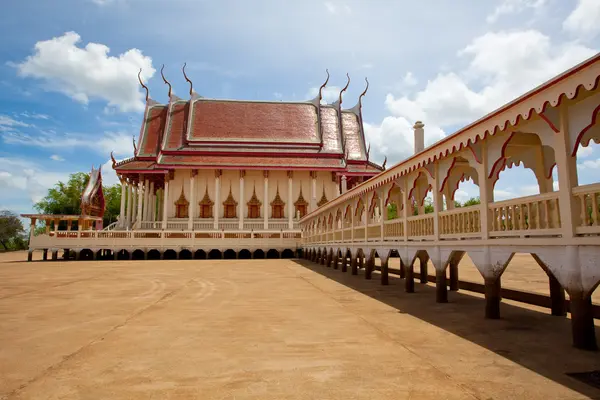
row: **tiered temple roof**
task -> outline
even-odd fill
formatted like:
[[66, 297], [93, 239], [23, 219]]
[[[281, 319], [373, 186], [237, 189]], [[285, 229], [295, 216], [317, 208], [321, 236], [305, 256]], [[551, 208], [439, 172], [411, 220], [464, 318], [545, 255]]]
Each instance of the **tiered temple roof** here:
[[361, 100], [367, 89], [362, 93], [356, 106], [350, 109], [341, 109], [342, 95], [348, 85], [340, 93], [339, 100], [332, 104], [321, 105], [322, 91], [327, 82], [322, 85], [316, 98], [306, 102], [285, 102], [222, 100], [203, 98], [190, 89], [191, 100], [183, 100], [171, 94], [169, 104], [159, 104], [146, 96], [146, 107], [139, 137], [134, 146], [134, 157], [112, 164], [118, 174], [137, 173], [165, 173], [169, 170], [183, 168], [206, 169], [281, 169], [334, 171], [348, 175], [373, 176], [382, 171], [382, 167], [370, 161], [362, 123]]

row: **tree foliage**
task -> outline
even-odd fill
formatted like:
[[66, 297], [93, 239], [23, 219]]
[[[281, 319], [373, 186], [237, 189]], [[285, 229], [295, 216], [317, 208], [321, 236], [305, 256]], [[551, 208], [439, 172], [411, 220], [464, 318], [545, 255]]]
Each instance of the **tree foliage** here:
[[24, 232], [23, 224], [17, 215], [7, 210], [0, 210], [0, 244], [3, 246], [4, 250], [19, 250], [27, 247], [26, 241], [23, 236]]
[[[79, 172], [70, 175], [69, 180], [65, 183], [60, 181], [52, 188], [48, 190], [48, 194], [33, 206], [37, 211], [44, 214], [56, 214], [77, 215], [81, 214], [81, 196], [89, 180], [89, 175], [83, 172]], [[112, 186], [103, 186], [103, 191], [106, 205], [103, 221], [104, 227], [115, 221], [120, 212], [121, 190], [121, 185], [117, 184]], [[65, 226], [59, 226], [62, 230]], [[62, 222], [66, 227], [66, 222]]]
[[[460, 201], [455, 200], [454, 203], [455, 208], [471, 206], [480, 204], [480, 197], [471, 198], [463, 203], [458, 202]], [[393, 203], [388, 204], [388, 219], [394, 219], [399, 218], [397, 206]], [[425, 198], [424, 203], [424, 208], [425, 214], [432, 213], [434, 212], [432, 199], [428, 198]], [[412, 209], [413, 215], [418, 215], [418, 210], [417, 203], [413, 201]]]

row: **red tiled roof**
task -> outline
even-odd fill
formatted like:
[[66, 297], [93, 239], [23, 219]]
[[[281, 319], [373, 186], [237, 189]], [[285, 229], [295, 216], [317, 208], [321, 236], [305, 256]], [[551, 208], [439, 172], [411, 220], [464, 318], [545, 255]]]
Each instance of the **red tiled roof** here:
[[148, 109], [147, 116], [145, 122], [142, 126], [138, 155], [143, 157], [150, 156], [156, 156], [158, 151], [158, 144], [161, 140], [164, 131], [167, 113], [167, 106], [155, 106]]
[[346, 149], [349, 160], [366, 160], [366, 150], [364, 147], [364, 142], [363, 135], [357, 115], [352, 112], [342, 112], [342, 118], [343, 132], [346, 142]]
[[114, 168], [117, 172], [117, 173], [130, 171], [147, 170], [151, 170], [156, 168], [156, 162], [152, 161], [142, 161], [131, 159], [117, 164]]
[[196, 100], [193, 106], [192, 124], [188, 140], [194, 142], [260, 142], [319, 143], [317, 108], [311, 103], [280, 103], [204, 100]]
[[327, 107], [325, 106], [320, 109], [321, 124], [323, 140], [323, 147], [322, 152], [327, 153], [342, 153], [342, 141], [339, 128], [339, 122], [337, 110], [332, 107]]
[[270, 168], [315, 169], [328, 169], [343, 170], [344, 166], [341, 159], [329, 158], [284, 157], [260, 157], [238, 156], [200, 155], [165, 155], [160, 158], [160, 166], [170, 165], [184, 165], [198, 167], [224, 168], [229, 167], [242, 168], [257, 168], [261, 169]]
[[184, 137], [187, 129], [187, 125], [189, 110], [189, 102], [178, 102], [171, 105], [170, 110], [169, 121], [165, 137], [163, 149], [166, 150], [176, 150], [181, 148], [184, 144]]

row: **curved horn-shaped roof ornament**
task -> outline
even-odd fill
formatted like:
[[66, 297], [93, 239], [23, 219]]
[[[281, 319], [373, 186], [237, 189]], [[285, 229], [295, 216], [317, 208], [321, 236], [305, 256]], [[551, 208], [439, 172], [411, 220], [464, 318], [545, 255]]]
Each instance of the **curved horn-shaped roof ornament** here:
[[161, 75], [164, 82], [166, 84], [169, 86], [169, 89], [168, 96], [170, 100], [172, 92], [172, 87], [171, 85], [166, 79], [163, 72], [164, 68], [164, 63], [161, 68]]
[[362, 96], [363, 98], [366, 94], [368, 90], [369, 86], [369, 82], [367, 78], [368, 77], [365, 77], [366, 85], [365, 89], [361, 94], [359, 97], [359, 107], [362, 107]]
[[339, 104], [341, 108], [342, 100], [342, 95], [347, 89], [350, 83], [350, 78], [348, 72], [347, 75], [347, 83], [345, 87], [340, 91], [339, 98]]
[[387, 158], [387, 156], [385, 156], [384, 161], [382, 165], [383, 170], [387, 169], [386, 168]]
[[326, 69], [327, 77], [325, 82], [320, 86], [319, 91], [319, 103], [322, 99], [322, 91], [326, 86], [329, 80], [330, 76], [328, 69]]
[[136, 145], [135, 136], [132, 136], [132, 140], [134, 151], [134, 156], [138, 155], [137, 154], [137, 147]]
[[188, 77], [185, 71], [186, 64], [185, 62], [182, 68], [183, 74], [185, 79], [190, 85], [190, 89], [189, 93], [191, 97], [193, 93], [193, 84], [191, 80]]
[[114, 166], [115, 167], [117, 163], [114, 157], [113, 152], [114, 151], [111, 151], [110, 155], [112, 162], [112, 166], [114, 170]]
[[369, 162], [370, 154], [370, 152], [371, 146], [369, 142], [366, 154], [366, 158], [367, 162]]
[[147, 103], [149, 99], [149, 91], [148, 87], [144, 84], [141, 78], [141, 75], [142, 69], [141, 67], [138, 73], [138, 78], [140, 85], [144, 88], [146, 92], [146, 96], [145, 99]]

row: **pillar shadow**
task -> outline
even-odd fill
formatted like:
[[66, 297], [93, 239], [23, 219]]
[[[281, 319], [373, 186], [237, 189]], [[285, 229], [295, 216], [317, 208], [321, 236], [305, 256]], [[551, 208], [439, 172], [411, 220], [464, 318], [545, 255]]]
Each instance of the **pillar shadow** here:
[[[358, 276], [351, 275], [350, 270], [346, 273], [302, 259], [293, 260], [303, 267], [397, 309], [401, 313], [405, 313], [410, 315], [485, 348], [545, 377], [589, 397], [600, 399], [600, 390], [592, 386], [570, 377], [567, 373], [587, 372], [600, 369], [600, 357], [598, 352], [591, 352], [575, 349], [571, 344], [571, 324], [569, 318], [552, 316], [549, 310], [527, 308], [501, 302], [501, 320], [489, 320], [484, 318], [485, 301], [482, 295], [473, 294], [465, 291], [449, 292], [449, 303], [436, 303], [436, 286], [418, 283], [415, 279], [415, 293], [405, 293], [404, 288], [405, 280], [396, 275], [389, 274], [389, 286], [381, 286], [379, 273], [374, 271], [371, 280], [365, 279], [364, 269], [359, 270]], [[596, 326], [596, 336], [600, 338], [600, 327]]]

